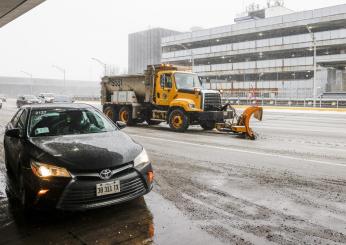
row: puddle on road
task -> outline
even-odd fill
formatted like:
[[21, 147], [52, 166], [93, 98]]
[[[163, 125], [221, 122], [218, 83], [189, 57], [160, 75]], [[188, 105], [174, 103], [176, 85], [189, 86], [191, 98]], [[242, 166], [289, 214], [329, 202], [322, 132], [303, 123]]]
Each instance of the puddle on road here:
[[142, 198], [137, 199], [124, 204], [83, 212], [63, 212], [59, 211], [49, 212], [38, 212], [28, 215], [24, 215], [20, 209], [17, 202], [8, 200], [5, 193], [6, 178], [4, 176], [4, 169], [1, 169], [0, 182], [0, 244], [22, 243], [27, 244], [111, 244], [119, 243], [124, 244], [219, 244], [220, 242], [207, 233], [202, 231], [191, 221], [180, 212], [173, 204], [166, 200], [160, 195], [153, 191]]

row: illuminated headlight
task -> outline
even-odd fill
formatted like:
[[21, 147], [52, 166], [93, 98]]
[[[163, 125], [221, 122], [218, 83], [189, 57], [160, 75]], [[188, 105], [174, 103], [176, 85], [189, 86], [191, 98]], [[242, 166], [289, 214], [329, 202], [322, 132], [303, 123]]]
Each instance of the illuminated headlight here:
[[194, 109], [195, 108], [195, 104], [193, 103], [189, 103], [189, 108]]
[[149, 162], [149, 158], [144, 148], [143, 148], [142, 152], [134, 159], [134, 166], [137, 166], [144, 163], [148, 163]]
[[31, 168], [34, 174], [39, 177], [41, 178], [54, 177], [71, 177], [70, 173], [64, 168], [56, 166], [38, 162], [33, 160], [31, 160]]

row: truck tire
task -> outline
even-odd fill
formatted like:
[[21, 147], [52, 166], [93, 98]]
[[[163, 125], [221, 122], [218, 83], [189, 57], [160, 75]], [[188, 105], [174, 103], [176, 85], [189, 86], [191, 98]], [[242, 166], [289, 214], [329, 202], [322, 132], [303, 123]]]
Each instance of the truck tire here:
[[129, 107], [125, 106], [124, 106], [120, 108], [118, 115], [119, 121], [125, 122], [129, 126], [134, 124], [135, 123], [132, 117], [132, 112]]
[[172, 111], [171, 112], [169, 115], [169, 125], [171, 129], [177, 132], [182, 132], [186, 131], [189, 126], [189, 118], [187, 114], [181, 109], [176, 109]]
[[104, 114], [114, 122], [118, 121], [118, 114], [117, 110], [113, 107], [111, 106], [109, 106], [104, 109]]
[[158, 121], [147, 119], [146, 121], [148, 125], [158, 125], [162, 122], [160, 121]]
[[215, 128], [215, 122], [213, 121], [203, 121], [205, 122], [201, 122], [200, 125], [203, 129], [204, 130], [211, 130]]

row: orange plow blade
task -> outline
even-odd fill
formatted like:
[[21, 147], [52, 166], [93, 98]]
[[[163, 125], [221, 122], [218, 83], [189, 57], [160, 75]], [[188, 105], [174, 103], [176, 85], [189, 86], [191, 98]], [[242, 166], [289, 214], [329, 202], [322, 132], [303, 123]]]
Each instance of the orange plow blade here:
[[256, 137], [254, 133], [249, 124], [250, 124], [250, 120], [252, 116], [258, 120], [260, 121], [262, 120], [263, 112], [263, 107], [253, 106], [245, 109], [241, 116], [239, 117], [237, 122], [236, 124], [231, 126], [232, 131], [236, 133], [242, 133], [247, 135], [250, 139], [254, 140]]

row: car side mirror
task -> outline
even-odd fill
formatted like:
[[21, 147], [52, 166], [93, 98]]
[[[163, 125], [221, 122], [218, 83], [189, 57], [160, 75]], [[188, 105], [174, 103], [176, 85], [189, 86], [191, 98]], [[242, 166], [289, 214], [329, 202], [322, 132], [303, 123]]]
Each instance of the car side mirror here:
[[121, 121], [117, 121], [116, 124], [116, 125], [120, 130], [125, 128], [127, 125], [125, 122]]
[[5, 135], [9, 137], [16, 138], [20, 138], [20, 129], [18, 128], [12, 128], [14, 129], [10, 129], [6, 131]]

